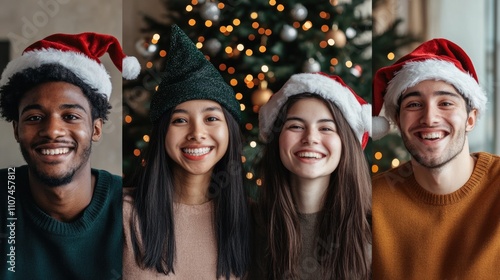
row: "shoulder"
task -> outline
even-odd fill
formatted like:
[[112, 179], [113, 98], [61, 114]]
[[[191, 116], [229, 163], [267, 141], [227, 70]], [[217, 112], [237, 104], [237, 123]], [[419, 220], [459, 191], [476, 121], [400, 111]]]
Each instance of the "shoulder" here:
[[372, 176], [372, 186], [373, 190], [378, 189], [389, 186], [395, 186], [403, 184], [413, 177], [413, 170], [410, 162], [407, 162], [397, 167], [389, 170], [376, 175]]

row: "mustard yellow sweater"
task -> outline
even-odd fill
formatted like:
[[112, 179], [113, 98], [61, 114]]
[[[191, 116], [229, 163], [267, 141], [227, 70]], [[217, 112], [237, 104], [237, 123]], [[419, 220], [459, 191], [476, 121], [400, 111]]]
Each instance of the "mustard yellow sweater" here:
[[473, 154], [477, 159], [472, 175], [465, 185], [453, 193], [445, 195], [435, 195], [420, 187], [413, 176], [411, 164], [407, 163], [397, 168], [373, 177], [373, 279], [500, 279], [500, 157], [485, 153]]

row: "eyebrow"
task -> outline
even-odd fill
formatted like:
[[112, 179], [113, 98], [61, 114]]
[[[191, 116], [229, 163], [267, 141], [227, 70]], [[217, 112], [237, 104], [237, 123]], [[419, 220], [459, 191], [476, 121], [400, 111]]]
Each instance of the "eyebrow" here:
[[[61, 104], [59, 107], [59, 109], [78, 109], [83, 111], [86, 113], [87, 113], [84, 107], [78, 104]], [[42, 110], [43, 108], [41, 105], [37, 104], [31, 104], [33, 105], [28, 105], [22, 109], [21, 114], [23, 114], [28, 111], [33, 110]]]
[[[443, 96], [449, 96], [457, 98], [460, 98], [460, 95], [456, 93], [447, 91], [437, 91], [432, 93], [434, 94], [432, 95]], [[400, 102], [404, 101], [406, 98], [413, 97], [421, 97], [422, 95], [422, 93], [418, 91], [414, 91], [416, 92], [410, 92], [401, 96]]]
[[[222, 112], [222, 109], [219, 107], [213, 106], [209, 106], [211, 107], [206, 107], [202, 109], [202, 112], [208, 112], [217, 111]], [[175, 109], [173, 112], [173, 114], [178, 113], [188, 113], [188, 110], [182, 109]]]
[[[286, 119], [285, 122], [290, 121], [298, 121], [306, 123], [304, 122], [306, 122], [303, 118], [297, 117], [290, 117]], [[334, 120], [332, 119], [321, 119], [316, 122], [318, 123], [327, 122], [331, 122], [335, 124]]]

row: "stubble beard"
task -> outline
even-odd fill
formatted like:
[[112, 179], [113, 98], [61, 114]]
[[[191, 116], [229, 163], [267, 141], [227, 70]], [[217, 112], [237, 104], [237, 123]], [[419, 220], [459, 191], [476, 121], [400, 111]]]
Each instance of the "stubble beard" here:
[[32, 161], [27, 149], [21, 145], [20, 146], [21, 152], [29, 168], [31, 174], [39, 181], [43, 184], [50, 187], [58, 187], [66, 185], [72, 182], [74, 176], [76, 172], [82, 168], [89, 160], [92, 148], [92, 141], [90, 141], [89, 145], [83, 149], [80, 162], [75, 166], [71, 168], [64, 174], [60, 176], [52, 176], [43, 171], [39, 169], [37, 165]]

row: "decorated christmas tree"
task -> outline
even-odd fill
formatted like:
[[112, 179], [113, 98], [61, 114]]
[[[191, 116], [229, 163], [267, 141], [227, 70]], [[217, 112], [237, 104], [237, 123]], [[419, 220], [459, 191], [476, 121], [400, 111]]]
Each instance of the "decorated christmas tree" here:
[[[148, 61], [145, 70], [137, 82], [126, 84], [124, 94], [124, 174], [130, 174], [140, 158], [141, 151], [147, 145], [150, 126], [147, 117], [149, 99], [159, 81], [167, 48], [164, 31], [168, 29], [165, 22], [179, 25], [220, 72], [227, 83], [232, 86], [240, 103], [243, 120], [241, 128], [244, 136], [243, 160], [248, 186], [261, 185], [255, 168], [262, 150], [262, 144], [258, 138], [258, 110], [286, 81], [292, 74], [306, 72], [316, 72], [320, 71], [341, 76], [343, 80], [367, 101], [371, 101], [372, 53], [372, 20], [371, 15], [372, 3], [368, 0], [312, 0], [308, 1], [286, 0], [234, 0], [215, 2], [204, 0], [171, 0], [165, 2], [165, 20], [157, 20], [145, 14], [144, 18], [147, 27], [143, 30], [144, 38], [137, 42], [137, 49]], [[367, 158], [371, 159], [371, 152], [366, 152]]]

